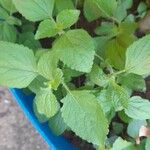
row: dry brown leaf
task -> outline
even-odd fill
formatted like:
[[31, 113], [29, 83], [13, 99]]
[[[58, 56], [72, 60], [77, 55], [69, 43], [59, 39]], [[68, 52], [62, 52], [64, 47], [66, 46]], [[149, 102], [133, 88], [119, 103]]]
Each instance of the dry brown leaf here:
[[142, 126], [139, 131], [139, 136], [136, 140], [136, 144], [140, 144], [140, 138], [143, 137], [150, 137], [150, 127]]
[[145, 17], [139, 22], [139, 25], [140, 31], [145, 32], [149, 32], [150, 30], [150, 10]]
[[139, 137], [150, 137], [150, 127], [142, 126], [139, 131]]

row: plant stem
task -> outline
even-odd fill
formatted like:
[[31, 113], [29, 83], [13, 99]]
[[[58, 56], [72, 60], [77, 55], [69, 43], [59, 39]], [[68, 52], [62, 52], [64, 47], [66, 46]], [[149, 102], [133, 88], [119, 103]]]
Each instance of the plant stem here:
[[103, 147], [102, 145], [98, 147], [97, 150], [105, 150], [104, 145]]
[[118, 75], [126, 72], [126, 69], [122, 70], [112, 74], [112, 75], [117, 76]]
[[95, 53], [95, 56], [101, 60], [101, 61], [105, 61], [102, 57]]
[[79, 107], [80, 107], [80, 104], [79, 103], [74, 96], [66, 84], [62, 81], [62, 84], [63, 86], [66, 90], [72, 97]]
[[63, 86], [69, 94], [72, 95], [72, 94], [70, 90], [67, 85], [63, 82], [62, 83]]
[[75, 3], [75, 8], [77, 8], [78, 4], [78, 0], [76, 0]]

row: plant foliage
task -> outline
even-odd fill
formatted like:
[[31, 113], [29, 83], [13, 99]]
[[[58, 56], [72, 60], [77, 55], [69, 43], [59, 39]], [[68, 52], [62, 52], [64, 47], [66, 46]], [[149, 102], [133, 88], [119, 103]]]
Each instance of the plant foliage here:
[[[78, 136], [90, 143], [92, 143], [97, 150], [134, 150], [143, 147], [147, 150], [150, 150], [150, 140], [149, 138], [140, 145], [136, 145], [136, 138], [138, 138], [140, 127], [144, 125], [148, 125], [150, 117], [150, 100], [134, 95], [134, 91], [139, 92], [146, 92], [146, 87], [145, 78], [150, 75], [150, 35], [148, 34], [139, 39], [136, 33], [138, 26], [138, 20], [144, 17], [147, 12], [149, 5], [148, 1], [141, 1], [138, 6], [134, 8], [135, 2], [132, 0], [0, 0], [0, 85], [15, 88], [27, 88], [36, 95], [33, 102], [33, 108], [38, 119], [42, 122], [48, 122], [51, 129], [56, 135], [60, 135], [66, 130], [72, 130]], [[113, 140], [113, 136], [118, 137]]]

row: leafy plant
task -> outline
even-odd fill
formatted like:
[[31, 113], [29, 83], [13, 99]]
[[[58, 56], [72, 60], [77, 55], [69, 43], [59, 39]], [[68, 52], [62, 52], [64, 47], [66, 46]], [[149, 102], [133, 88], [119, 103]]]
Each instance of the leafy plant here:
[[[129, 149], [131, 150], [140, 149], [141, 145], [136, 145], [136, 138], [138, 138], [140, 127], [143, 125], [148, 125], [148, 119], [150, 119], [150, 104], [149, 100], [135, 95], [133, 91], [146, 92], [146, 87], [145, 78], [150, 75], [150, 35], [146, 35], [140, 39], [136, 36], [135, 32], [138, 27], [137, 19], [142, 18], [147, 12], [148, 6], [146, 2], [142, 1], [135, 10], [137, 12], [134, 16], [131, 9], [134, 5], [133, 0], [38, 0], [0, 0], [0, 85], [15, 88], [27, 88], [35, 94], [35, 98], [33, 102], [33, 108], [38, 119], [42, 122], [49, 122], [49, 126], [56, 135], [60, 135], [66, 130], [72, 130], [77, 135], [88, 142], [93, 144], [97, 150], [111, 149], [116, 150]], [[149, 137], [143, 146], [148, 150], [150, 146]], [[111, 140], [114, 135], [118, 138], [113, 143]], [[93, 21], [94, 26], [87, 27]], [[76, 82], [72, 81], [76, 78]], [[83, 84], [80, 80], [84, 80]]]

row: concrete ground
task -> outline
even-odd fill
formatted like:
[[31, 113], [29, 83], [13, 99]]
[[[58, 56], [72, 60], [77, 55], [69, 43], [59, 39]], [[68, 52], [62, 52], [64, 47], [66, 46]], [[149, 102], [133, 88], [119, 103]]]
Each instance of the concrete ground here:
[[50, 150], [39, 134], [38, 134], [26, 118], [20, 109], [14, 101], [8, 90], [8, 89], [0, 87], [0, 150]]

